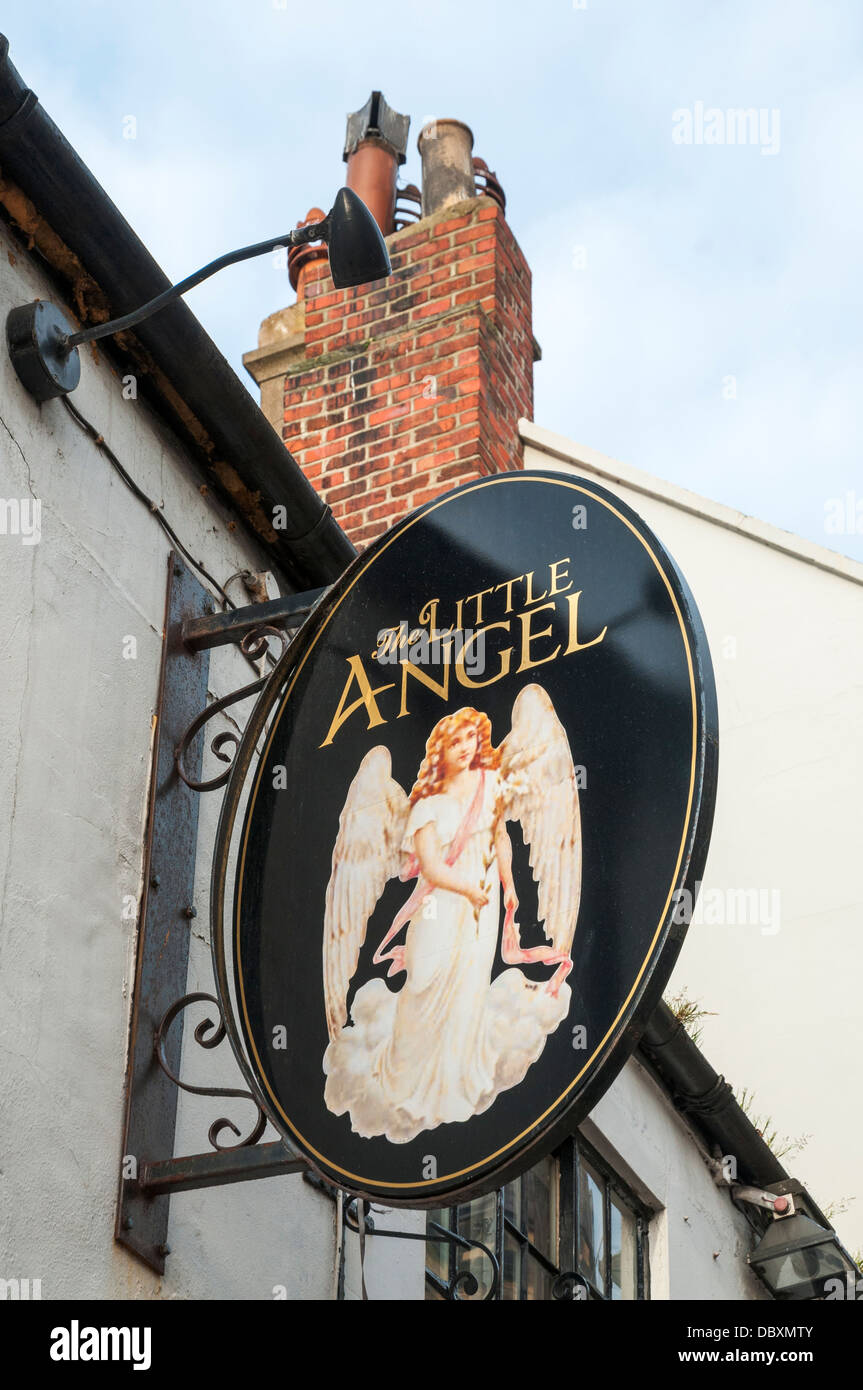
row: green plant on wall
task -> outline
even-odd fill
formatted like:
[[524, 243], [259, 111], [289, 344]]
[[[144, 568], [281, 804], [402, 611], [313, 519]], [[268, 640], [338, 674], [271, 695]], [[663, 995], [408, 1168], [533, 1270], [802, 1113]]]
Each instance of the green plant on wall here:
[[684, 1028], [694, 1042], [699, 1043], [702, 1031], [702, 1020], [707, 1017], [716, 1016], [715, 1012], [702, 1008], [699, 1000], [693, 1000], [688, 997], [685, 984], [677, 994], [664, 998], [665, 1003]]
[[781, 1158], [798, 1153], [804, 1149], [812, 1136], [805, 1134], [795, 1137], [779, 1134], [770, 1116], [761, 1116], [753, 1112], [754, 1094], [745, 1087], [734, 1093], [734, 1097], [761, 1137], [777, 1158]]

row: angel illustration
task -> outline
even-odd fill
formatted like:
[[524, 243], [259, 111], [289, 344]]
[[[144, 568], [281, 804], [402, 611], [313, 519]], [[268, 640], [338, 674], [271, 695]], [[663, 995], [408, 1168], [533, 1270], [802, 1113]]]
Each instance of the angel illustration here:
[[[520, 1083], [570, 1008], [571, 949], [580, 902], [581, 840], [578, 791], [568, 739], [546, 691], [534, 683], [521, 690], [513, 704], [511, 733], [494, 749], [488, 715], [466, 707], [440, 720], [429, 735], [424, 759], [409, 797], [392, 777], [389, 750], [378, 745], [365, 756], [351, 784], [341, 816], [326, 899], [323, 957], [326, 1014], [330, 1041], [323, 1059], [326, 1107], [334, 1114], [350, 1113], [352, 1129], [364, 1138], [384, 1134], [391, 1142], [404, 1142], [443, 1123], [463, 1122], [487, 1109], [501, 1092]], [[406, 976], [397, 992], [375, 977], [357, 989], [348, 1023], [347, 996], [369, 920], [389, 879], [418, 880], [375, 951], [374, 964], [388, 963], [387, 977]], [[538, 912], [549, 944], [524, 949], [520, 942], [510, 840], [505, 824], [520, 821], [538, 891]], [[540, 963], [557, 968], [547, 981], [531, 981], [518, 966]], [[501, 887], [505, 912], [500, 951], [506, 968], [491, 982], [499, 935]]]

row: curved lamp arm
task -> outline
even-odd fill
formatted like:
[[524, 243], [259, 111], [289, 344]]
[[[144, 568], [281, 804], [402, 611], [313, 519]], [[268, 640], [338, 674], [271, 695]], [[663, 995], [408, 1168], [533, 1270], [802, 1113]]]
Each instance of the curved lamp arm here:
[[281, 247], [289, 247], [320, 240], [327, 240], [328, 218], [323, 221], [296, 229], [283, 236], [243, 248], [219, 257], [127, 315], [68, 335], [60, 346], [68, 352], [78, 346], [135, 326], [219, 271], [233, 264], [265, 254]]
[[72, 392], [81, 378], [77, 347], [137, 325], [225, 267], [265, 254], [279, 247], [297, 246], [321, 240], [328, 246], [330, 269], [335, 288], [340, 289], [387, 277], [392, 272], [386, 245], [372, 214], [354, 191], [345, 187], [338, 192], [333, 207], [322, 221], [295, 229], [282, 236], [226, 253], [125, 316], [75, 332], [59, 309], [48, 301], [39, 301], [12, 309], [7, 319], [7, 339], [11, 360], [24, 387], [40, 402]]

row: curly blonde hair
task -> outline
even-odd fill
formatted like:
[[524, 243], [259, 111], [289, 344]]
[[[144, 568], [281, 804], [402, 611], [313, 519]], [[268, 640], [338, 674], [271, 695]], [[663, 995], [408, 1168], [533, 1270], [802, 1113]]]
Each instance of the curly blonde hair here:
[[493, 748], [491, 740], [491, 721], [486, 714], [470, 707], [464, 707], [443, 718], [433, 728], [426, 744], [426, 755], [421, 765], [409, 799], [411, 807], [420, 799], [437, 794], [442, 790], [444, 781], [444, 746], [467, 725], [477, 730], [478, 736], [477, 750], [471, 764], [471, 769], [480, 768], [498, 769], [501, 759], [500, 750]]

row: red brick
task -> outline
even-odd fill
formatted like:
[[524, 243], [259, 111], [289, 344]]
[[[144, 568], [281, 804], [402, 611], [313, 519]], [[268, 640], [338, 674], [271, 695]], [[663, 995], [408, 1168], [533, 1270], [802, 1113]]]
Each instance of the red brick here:
[[[350, 291], [335, 291], [325, 263], [318, 263], [307, 287], [305, 356], [285, 378], [283, 434], [309, 477], [359, 547], [365, 545], [407, 511], [462, 481], [522, 465], [517, 435], [518, 417], [532, 414], [532, 350], [529, 270], [497, 205], [484, 201], [467, 214], [443, 218], [400, 240], [392, 249], [393, 279]], [[336, 351], [344, 355], [322, 367], [318, 359]], [[435, 378], [436, 396], [426, 395], [428, 378]]]
[[489, 232], [485, 226], [476, 224], [469, 229], [459, 233], [453, 238], [454, 245], [459, 248], [468, 245], [472, 246], [478, 251], [494, 248], [498, 243], [498, 238], [494, 231]]
[[425, 489], [412, 496], [410, 500], [411, 510], [415, 509], [428, 501], [430, 501], [439, 496], [448, 489], [444, 486], [440, 485], [436, 485]]
[[487, 251], [480, 254], [472, 256], [460, 264], [460, 269], [463, 273], [472, 272], [478, 275], [486, 270], [493, 270], [494, 266], [494, 252]]
[[408, 412], [409, 408], [405, 403], [396, 405], [377, 410], [368, 416], [368, 425], [371, 427], [393, 420], [404, 417]]
[[420, 245], [428, 239], [430, 233], [426, 228], [421, 231], [400, 236], [397, 248], [391, 256], [394, 270], [398, 261], [400, 266], [404, 264], [405, 258], [405, 253]]
[[365, 484], [360, 481], [343, 484], [341, 487], [327, 491], [327, 501], [331, 504], [351, 497], [355, 497], [359, 494], [365, 491]]
[[466, 215], [462, 215], [434, 225], [434, 235], [436, 239], [467, 226], [470, 221], [470, 217]]
[[452, 301], [449, 295], [440, 297], [415, 309], [414, 316], [416, 320], [421, 321], [433, 317], [440, 316], [448, 312], [452, 306]]

